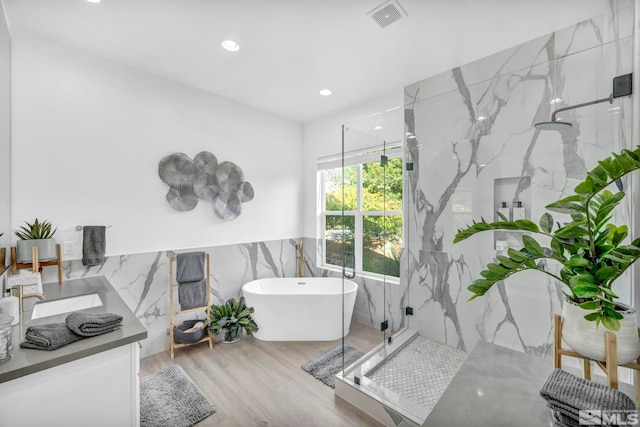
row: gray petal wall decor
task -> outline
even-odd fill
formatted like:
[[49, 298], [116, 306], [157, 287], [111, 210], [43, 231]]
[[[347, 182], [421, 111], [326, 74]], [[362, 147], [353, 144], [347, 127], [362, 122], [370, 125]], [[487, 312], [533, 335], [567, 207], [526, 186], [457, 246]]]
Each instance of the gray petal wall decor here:
[[163, 158], [159, 165], [159, 175], [162, 181], [171, 187], [165, 198], [173, 208], [180, 211], [190, 211], [196, 207], [199, 199], [213, 202], [213, 209], [216, 216], [223, 220], [233, 220], [241, 214], [241, 204], [254, 198], [254, 190], [251, 184], [244, 180], [244, 175], [242, 169], [232, 162], [226, 161], [219, 163], [215, 155], [206, 151], [197, 154], [192, 161], [185, 153], [174, 153]]
[[218, 161], [215, 155], [209, 152], [204, 151], [197, 154], [194, 159], [194, 163], [199, 173], [214, 174], [218, 165]]
[[194, 191], [197, 196], [202, 199], [210, 201], [213, 201], [220, 192], [220, 188], [217, 176], [213, 174], [201, 173], [196, 179], [193, 184]]
[[192, 188], [188, 188], [182, 189], [171, 188], [167, 194], [166, 198], [170, 205], [175, 209], [179, 211], [189, 211], [193, 209], [197, 206], [198, 202], [198, 197], [194, 193]]
[[159, 168], [159, 175], [163, 182], [173, 188], [180, 189], [188, 188], [192, 186], [192, 183], [196, 176], [197, 172], [196, 168], [192, 160], [185, 153], [175, 153], [165, 157], [160, 161]]

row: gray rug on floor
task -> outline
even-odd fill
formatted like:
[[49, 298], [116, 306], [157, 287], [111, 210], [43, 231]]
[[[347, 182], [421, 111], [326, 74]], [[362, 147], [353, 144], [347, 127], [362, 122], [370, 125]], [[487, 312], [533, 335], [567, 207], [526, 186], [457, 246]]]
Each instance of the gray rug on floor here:
[[198, 387], [186, 373], [180, 365], [174, 365], [142, 378], [140, 382], [140, 427], [190, 427], [214, 413], [216, 409]]
[[[308, 372], [328, 386], [335, 388], [335, 375], [342, 370], [343, 363], [342, 352], [342, 345], [338, 345], [325, 353], [312, 359], [301, 366], [302, 369]], [[344, 345], [344, 366], [346, 367], [358, 360], [365, 353], [348, 345]]]

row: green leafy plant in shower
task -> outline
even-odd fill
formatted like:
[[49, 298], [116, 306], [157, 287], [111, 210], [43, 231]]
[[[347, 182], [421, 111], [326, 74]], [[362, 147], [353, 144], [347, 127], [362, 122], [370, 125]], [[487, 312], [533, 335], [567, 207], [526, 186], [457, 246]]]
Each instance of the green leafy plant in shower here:
[[[533, 236], [522, 234], [523, 249], [508, 249], [506, 256], [499, 255], [496, 262], [487, 264], [480, 273], [481, 277], [467, 287], [473, 294], [470, 300], [482, 296], [495, 284], [521, 271], [536, 270], [546, 274], [566, 285], [565, 296], [590, 312], [584, 319], [604, 325], [607, 329], [615, 331], [619, 329], [622, 316], [616, 309], [617, 296], [612, 289], [613, 284], [640, 256], [640, 238], [633, 239], [630, 244], [622, 244], [630, 231], [627, 225], [616, 225], [610, 222], [614, 208], [621, 202], [625, 195], [624, 191], [612, 192], [607, 188], [626, 175], [640, 169], [640, 146], [633, 151], [625, 150], [599, 161], [597, 167], [587, 173], [586, 178], [575, 187], [574, 194], [547, 205], [546, 209], [552, 212], [569, 215], [570, 220], [558, 223], [550, 213], [543, 214], [538, 224], [526, 219], [510, 221], [498, 212], [500, 221], [487, 222], [483, 219], [457, 231], [454, 244], [481, 232], [496, 230], [516, 230], [543, 237], [550, 242], [549, 247], [542, 246]], [[556, 274], [547, 268], [547, 261], [561, 264], [560, 272]]]
[[238, 300], [231, 298], [221, 305], [211, 305], [209, 317], [206, 322], [206, 326], [212, 333], [219, 334], [224, 333], [223, 341], [235, 341], [241, 337], [241, 330], [244, 329], [248, 335], [252, 335], [252, 333], [258, 331], [258, 326], [250, 315], [254, 312], [254, 308], [246, 306], [244, 296]]
[[52, 224], [48, 221], [40, 221], [36, 218], [34, 222], [30, 223], [25, 221], [26, 226], [21, 226], [15, 231], [15, 235], [22, 240], [45, 239], [52, 238], [58, 228], [52, 229]]

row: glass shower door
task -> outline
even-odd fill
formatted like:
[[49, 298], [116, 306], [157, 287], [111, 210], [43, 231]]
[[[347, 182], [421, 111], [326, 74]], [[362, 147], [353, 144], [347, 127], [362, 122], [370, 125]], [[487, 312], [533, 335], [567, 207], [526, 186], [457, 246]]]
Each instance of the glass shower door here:
[[[403, 160], [402, 137], [391, 143], [381, 137], [369, 119], [343, 126], [343, 146], [340, 172], [342, 194], [340, 218], [332, 218], [333, 224], [326, 224], [327, 230], [339, 228], [339, 233], [341, 248], [334, 245], [336, 258], [339, 249], [342, 256], [342, 277], [344, 289], [348, 289], [352, 281], [358, 286], [356, 303], [352, 315], [351, 302], [345, 293], [342, 310], [344, 323], [350, 326], [350, 333], [343, 338], [343, 344], [346, 348], [343, 366], [349, 379], [364, 386], [371, 382], [364, 374], [381, 360], [375, 354], [365, 363], [352, 370], [347, 369], [355, 360], [348, 355], [352, 349], [359, 350], [360, 354], [368, 354], [382, 348], [383, 357], [391, 335], [404, 326], [403, 307], [388, 307], [387, 295], [398, 294], [401, 278], [400, 258], [403, 241], [403, 198]], [[331, 244], [327, 241], [327, 254]], [[400, 115], [398, 123], [402, 124]]]

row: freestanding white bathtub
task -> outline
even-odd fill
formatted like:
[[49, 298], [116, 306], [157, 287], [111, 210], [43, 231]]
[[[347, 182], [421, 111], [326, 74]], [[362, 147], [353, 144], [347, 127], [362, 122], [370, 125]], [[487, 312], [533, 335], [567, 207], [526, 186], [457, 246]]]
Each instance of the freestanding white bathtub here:
[[257, 339], [268, 341], [328, 341], [340, 339], [348, 334], [357, 292], [357, 283], [344, 279], [344, 331], [342, 317], [342, 278], [269, 278], [255, 280], [247, 283], [242, 288], [247, 306], [256, 309], [252, 316], [260, 329], [254, 334]]

